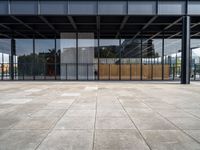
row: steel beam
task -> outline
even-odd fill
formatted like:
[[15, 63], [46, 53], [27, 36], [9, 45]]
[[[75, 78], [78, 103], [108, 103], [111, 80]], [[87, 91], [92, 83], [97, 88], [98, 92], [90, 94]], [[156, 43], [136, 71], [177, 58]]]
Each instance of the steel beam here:
[[120, 23], [120, 27], [115, 37], [115, 38], [119, 38], [118, 37], [120, 34], [120, 32], [124, 27], [129, 18], [129, 16], [125, 16], [123, 19], [121, 25]]
[[77, 32], [78, 29], [76, 24], [72, 16], [67, 16], [68, 19], [72, 26], [73, 26], [74, 30], [76, 30]]
[[100, 16], [96, 16], [96, 25], [97, 31], [100, 30]]
[[190, 62], [191, 58], [189, 57], [191, 57], [190, 44], [190, 16], [183, 16], [182, 23], [182, 47], [181, 64], [181, 84], [190, 84]]
[[49, 23], [49, 21], [43, 16], [39, 16], [40, 19], [46, 24], [55, 32], [58, 34], [59, 34], [59, 33], [51, 23]]
[[10, 16], [10, 17], [24, 26], [30, 30], [44, 38], [47, 38], [45, 36], [32, 28], [32, 27], [25, 23], [21, 20], [18, 18], [14, 16]]
[[13, 32], [26, 38], [28, 37], [23, 34], [17, 31], [13, 31], [11, 28], [6, 25], [2, 24], [0, 24], [1, 27], [5, 28], [5, 29], [10, 31], [12, 34]]
[[143, 26], [141, 30], [137, 32], [135, 36], [134, 35], [133, 40], [136, 39], [137, 36], [143, 31], [152, 23], [153, 23], [158, 16], [155, 16], [153, 17]]
[[[152, 39], [159, 35], [160, 35], [164, 32], [166, 32], [164, 31], [170, 28], [176, 24], [177, 23], [181, 21], [182, 17], [181, 17], [175, 21], [171, 24], [167, 26], [161, 31], [160, 31], [152, 36], [146, 40], [145, 39], [144, 43], [147, 42], [147, 41]], [[145, 50], [149, 48], [148, 46], [147, 48], [143, 49]]]

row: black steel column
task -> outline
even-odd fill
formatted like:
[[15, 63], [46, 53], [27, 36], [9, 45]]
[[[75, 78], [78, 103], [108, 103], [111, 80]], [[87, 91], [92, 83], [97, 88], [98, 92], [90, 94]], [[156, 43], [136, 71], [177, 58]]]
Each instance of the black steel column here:
[[54, 56], [55, 60], [54, 61], [54, 73], [55, 77], [54, 75], [56, 81], [57, 79], [57, 48], [56, 37], [55, 35], [54, 44], [55, 49]]
[[33, 35], [33, 55], [34, 57], [32, 63], [32, 68], [33, 80], [35, 80], [36, 76], [36, 59], [35, 46], [35, 35]]
[[183, 16], [182, 23], [182, 48], [181, 65], [181, 84], [190, 84], [190, 58], [191, 54], [190, 49], [190, 16]]
[[76, 80], [78, 80], [78, 70], [79, 66], [78, 61], [78, 32], [76, 32]]
[[165, 71], [164, 73], [165, 68], [164, 67], [164, 52], [165, 46], [164, 48], [165, 44], [164, 46], [165, 39], [164, 41], [165, 36], [164, 38], [164, 33], [163, 31], [162, 44], [162, 56], [161, 60], [162, 66], [162, 80], [164, 80], [164, 75]]
[[[99, 41], [100, 40], [100, 31], [99, 30], [97, 30], [97, 52], [99, 53], [97, 55], [98, 55], [98, 66], [97, 67], [99, 67], [97, 68], [98, 71], [97, 71], [97, 80], [100, 80], [99, 73], [100, 72], [100, 41]], [[96, 78], [96, 77], [95, 77]], [[95, 80], [96, 80], [96, 79]]]
[[1, 71], [1, 80], [3, 80], [4, 74], [4, 56], [2, 52], [2, 58]]
[[121, 80], [121, 35], [119, 41], [120, 52], [118, 53], [120, 53], [119, 56], [119, 80]]
[[11, 41], [11, 51], [10, 64], [10, 76], [11, 80], [14, 80], [14, 62], [13, 58], [15, 54], [16, 50], [15, 41], [16, 40], [12, 38]]
[[140, 48], [141, 52], [141, 56], [140, 60], [141, 58], [140, 63], [140, 80], [143, 80], [143, 76], [142, 78], [143, 74], [143, 66], [142, 65], [143, 61], [142, 57], [143, 59], [143, 43], [142, 34], [141, 36], [141, 47]]

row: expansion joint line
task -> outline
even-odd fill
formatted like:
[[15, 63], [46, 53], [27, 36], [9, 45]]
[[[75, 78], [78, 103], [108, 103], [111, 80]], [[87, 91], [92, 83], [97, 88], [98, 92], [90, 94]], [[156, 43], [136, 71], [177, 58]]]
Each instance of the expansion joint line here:
[[99, 91], [98, 87], [97, 85], [97, 89], [95, 103], [96, 101], [95, 106], [95, 117], [94, 126], [93, 137], [93, 141], [92, 150], [96, 149], [95, 148], [95, 144], [96, 130], [96, 125], [97, 111], [97, 106]]
[[63, 117], [71, 107], [79, 98], [81, 96], [78, 96], [69, 106], [63, 113], [59, 119], [57, 120], [53, 126], [53, 127], [50, 128], [47, 134], [41, 141], [37, 146], [35, 149], [36, 150], [39, 148], [39, 147], [50, 134], [50, 132], [51, 134], [56, 125]]
[[[180, 130], [182, 133], [184, 133], [185, 135], [189, 136], [190, 138], [193, 139], [194, 141], [197, 142], [198, 144], [200, 144], [200, 142], [184, 131], [184, 129], [182, 129], [175, 124], [166, 117], [164, 116], [162, 114], [157, 111], [154, 112], [157, 113], [158, 115], [167, 120], [168, 122], [170, 122], [172, 125], [174, 125], [178, 130]], [[190, 114], [196, 118], [198, 119], [200, 119], [200, 118], [196, 117], [195, 115], [192, 115], [191, 113], [189, 113]], [[150, 109], [153, 109], [148, 104], [144, 104], [147, 105]], [[177, 107], [176, 108], [179, 109], [185, 112], [185, 111]], [[188, 112], [187, 112], [188, 113]]]
[[116, 97], [123, 109], [127, 115], [128, 117], [134, 125], [139, 134], [142, 138], [147, 146], [148, 146], [149, 150], [152, 150], [150, 146], [142, 134], [139, 129], [136, 125], [135, 123], [130, 116], [120, 101], [118, 96], [116, 96]]

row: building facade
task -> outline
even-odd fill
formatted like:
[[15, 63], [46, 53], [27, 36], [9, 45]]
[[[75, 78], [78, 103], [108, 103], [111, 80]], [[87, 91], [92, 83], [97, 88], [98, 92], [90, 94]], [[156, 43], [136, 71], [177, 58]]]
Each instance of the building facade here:
[[102, 80], [179, 80], [184, 84], [190, 83], [190, 80], [200, 80], [200, 1], [194, 0], [88, 0], [84, 1], [78, 0], [0, 0], [0, 79], [5, 80]]

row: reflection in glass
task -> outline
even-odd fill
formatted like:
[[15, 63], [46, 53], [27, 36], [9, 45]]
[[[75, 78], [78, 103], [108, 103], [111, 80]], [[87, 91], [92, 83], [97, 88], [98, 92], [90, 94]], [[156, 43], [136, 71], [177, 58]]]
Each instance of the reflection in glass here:
[[15, 39], [16, 51], [16, 56], [14, 58], [14, 62], [15, 62], [14, 66], [16, 67], [15, 72], [15, 79], [23, 79], [21, 80], [28, 79], [33, 79], [33, 66], [34, 62], [33, 45], [33, 40], [31, 39]]
[[[161, 39], [153, 39], [152, 44], [153, 42], [154, 47], [152, 57], [153, 60], [152, 61], [153, 68], [152, 69], [152, 73], [153, 75], [152, 80], [162, 80], [162, 70], [163, 72], [162, 63], [162, 48], [163, 42], [162, 44], [163, 40]], [[166, 75], [169, 74], [166, 69]]]
[[55, 41], [51, 39], [36, 39], [35, 42], [35, 66], [34, 70], [36, 77], [36, 79], [55, 79], [55, 60], [57, 53], [55, 49]]
[[95, 58], [96, 45], [94, 38], [94, 34], [92, 33], [79, 33], [78, 36], [78, 79], [81, 80], [94, 80], [95, 76], [95, 71], [97, 71], [98, 70], [96, 62], [99, 59]]
[[99, 79], [114, 80], [119, 80], [119, 75], [120, 57], [120, 52], [119, 39], [100, 39], [100, 45], [99, 49], [100, 53], [99, 66]]
[[191, 39], [191, 49], [192, 53], [191, 68], [191, 79], [196, 80], [200, 80], [200, 40], [198, 39]]
[[162, 39], [152, 39], [150, 40], [146, 40], [143, 42], [142, 49], [142, 79], [145, 80], [161, 80], [162, 78]]
[[0, 76], [1, 80], [6, 80], [10, 79], [10, 63], [11, 47], [11, 40], [9, 39], [0, 39]]
[[157, 53], [156, 55], [154, 46], [153, 41], [154, 40], [145, 40], [144, 38], [142, 45], [142, 79], [145, 80], [152, 80], [153, 78], [153, 65], [152, 65], [154, 62], [156, 60], [152, 58], [156, 57]]
[[[165, 80], [169, 80], [170, 79], [174, 80], [175, 79], [179, 80], [181, 76], [181, 39], [165, 39], [164, 52], [165, 52], [164, 57], [164, 64], [165, 69], [164, 70], [164, 74]], [[169, 72], [169, 76], [166, 75], [167, 70]]]
[[76, 60], [77, 62], [76, 56], [77, 52], [76, 54], [76, 33], [61, 33], [60, 46], [61, 51], [60, 68], [61, 79], [64, 80], [76, 80], [77, 76], [77, 71]]
[[140, 78], [141, 70], [140, 72], [141, 64], [141, 40], [139, 39], [123, 39], [125, 40], [121, 40], [121, 59], [121, 79], [124, 80], [139, 80]]

